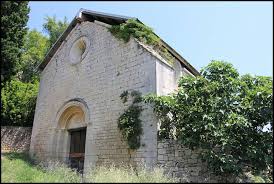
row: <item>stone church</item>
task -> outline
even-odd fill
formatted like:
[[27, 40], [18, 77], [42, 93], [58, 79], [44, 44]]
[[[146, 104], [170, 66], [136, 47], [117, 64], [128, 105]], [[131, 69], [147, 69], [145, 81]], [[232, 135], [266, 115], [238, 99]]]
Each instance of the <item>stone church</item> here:
[[90, 167], [105, 163], [135, 163], [144, 162], [147, 166], [164, 165], [176, 176], [181, 177], [182, 173], [187, 173], [184, 169], [189, 169], [189, 181], [198, 181], [197, 177], [201, 175], [203, 167], [199, 165], [194, 153], [168, 141], [164, 142], [157, 140], [157, 120], [151, 107], [145, 104], [141, 116], [143, 131], [141, 138], [142, 146], [136, 150], [130, 150], [117, 127], [117, 120], [126, 108], [120, 98], [121, 93], [126, 90], [130, 91], [137, 90], [143, 94], [154, 93], [160, 95], [164, 95], [176, 90], [178, 81], [181, 76], [188, 75], [194, 76], [199, 75], [198, 71], [165, 42], [161, 40], [162, 44], [175, 59], [174, 65], [170, 64], [150, 47], [133, 38], [127, 43], [117, 39], [108, 31], [108, 27], [123, 23], [133, 17], [128, 17], [97, 12], [84, 9], [80, 10], [67, 28], [48, 52], [44, 60], [38, 67], [41, 71], [40, 86], [36, 107], [30, 147], [30, 154], [42, 160], [57, 160], [71, 163], [72, 167], [81, 168], [85, 171]]

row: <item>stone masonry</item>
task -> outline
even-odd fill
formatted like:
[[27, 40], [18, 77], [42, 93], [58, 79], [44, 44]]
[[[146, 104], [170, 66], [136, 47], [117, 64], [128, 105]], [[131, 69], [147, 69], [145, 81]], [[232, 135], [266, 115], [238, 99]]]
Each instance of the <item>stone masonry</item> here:
[[30, 145], [32, 128], [31, 127], [27, 127], [7, 126], [1, 126], [1, 153], [10, 152], [28, 152], [29, 150]]
[[163, 168], [168, 175], [178, 178], [180, 178], [180, 182], [197, 182], [216, 183], [220, 182], [223, 178], [218, 177], [211, 173], [207, 168], [206, 164], [201, 161], [198, 156], [199, 150], [192, 150], [184, 147], [178, 143], [174, 140], [159, 140], [157, 150], [158, 148], [158, 158], [157, 165]]
[[[58, 129], [57, 113], [65, 104], [74, 99], [80, 99], [85, 103], [87, 116], [86, 120], [87, 128], [85, 166], [89, 164], [98, 164], [104, 162], [120, 162], [139, 161], [142, 159], [151, 164], [156, 163], [157, 130], [152, 110], [148, 108], [143, 111], [142, 116], [144, 133], [142, 137], [142, 142], [145, 146], [130, 154], [128, 152], [128, 148], [127, 144], [123, 139], [117, 127], [117, 119], [126, 107], [122, 102], [119, 96], [125, 90], [138, 90], [143, 94], [156, 92], [156, 68], [157, 58], [148, 52], [133, 39], [126, 44], [118, 40], [109, 33], [105, 27], [91, 22], [84, 22], [76, 26], [43, 71], [41, 77], [39, 93], [37, 102], [32, 135], [31, 152], [42, 159], [61, 159], [65, 160], [68, 149], [60, 150], [55, 143], [64, 138], [64, 136], [57, 136], [56, 132], [63, 131]], [[90, 40], [91, 44], [87, 55], [83, 61], [77, 65], [70, 65], [67, 56], [70, 45], [84, 33]]]
[[132, 38], [126, 43], [115, 38], [107, 29], [108, 25], [97, 21], [83, 21], [75, 25], [46, 65], [41, 74], [39, 92], [37, 100], [31, 139], [30, 154], [42, 160], [57, 160], [66, 162], [68, 158], [70, 145], [70, 136], [68, 130], [86, 126], [84, 173], [90, 167], [106, 163], [125, 164], [136, 164], [142, 162], [151, 167], [161, 164], [171, 171], [173, 176], [180, 176], [186, 172], [188, 166], [190, 173], [188, 177], [188, 181], [200, 181], [198, 177], [204, 169], [199, 166], [200, 162], [196, 158], [196, 154], [186, 149], [177, 148], [174, 144], [161, 143], [157, 139], [157, 120], [150, 106], [143, 104], [143, 110], [141, 116], [143, 131], [141, 138], [141, 147], [134, 151], [129, 149], [117, 126], [117, 120], [130, 103], [123, 104], [120, 96], [123, 91], [137, 90], [143, 94], [154, 93], [161, 95], [167, 94], [177, 89], [177, 83], [180, 77], [186, 75], [193, 75], [176, 59], [173, 65], [168, 64], [159, 54], [149, 47]]

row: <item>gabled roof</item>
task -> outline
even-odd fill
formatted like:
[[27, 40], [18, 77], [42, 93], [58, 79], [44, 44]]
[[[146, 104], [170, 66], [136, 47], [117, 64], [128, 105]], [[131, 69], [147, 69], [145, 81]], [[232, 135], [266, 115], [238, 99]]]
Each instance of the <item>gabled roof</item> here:
[[[85, 21], [89, 21], [93, 22], [95, 20], [106, 23], [107, 24], [113, 25], [117, 25], [125, 22], [129, 19], [134, 19], [138, 21], [143, 24], [141, 21], [134, 17], [129, 17], [118, 15], [110, 14], [94, 11], [83, 9], [81, 8], [71, 22], [67, 28], [61, 35], [53, 45], [48, 52], [45, 57], [43, 61], [39, 64], [38, 68], [42, 70], [44, 69], [56, 52], [62, 43], [66, 38], [67, 36], [76, 25], [77, 23]], [[191, 65], [179, 54], [165, 42], [161, 39], [160, 39], [163, 44], [163, 45], [174, 57], [180, 61], [182, 65], [188, 69], [193, 75], [200, 75], [200, 73]], [[158, 35], [157, 36], [160, 38]]]

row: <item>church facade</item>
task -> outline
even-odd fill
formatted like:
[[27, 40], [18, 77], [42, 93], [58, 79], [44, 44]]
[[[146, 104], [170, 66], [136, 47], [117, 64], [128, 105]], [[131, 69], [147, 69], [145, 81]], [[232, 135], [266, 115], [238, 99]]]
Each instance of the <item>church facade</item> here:
[[[136, 150], [130, 150], [117, 126], [117, 120], [126, 108], [119, 97], [123, 91], [139, 91], [144, 95], [150, 93], [164, 95], [176, 90], [178, 81], [181, 76], [188, 75], [195, 76], [199, 74], [185, 59], [163, 41], [163, 46], [176, 58], [172, 66], [162, 57], [150, 47], [133, 38], [126, 43], [115, 38], [108, 30], [109, 26], [123, 23], [131, 17], [126, 17], [102, 13], [81, 9], [72, 21], [66, 31], [62, 34], [48, 53], [44, 60], [39, 66], [41, 73], [39, 93], [36, 106], [30, 149], [30, 154], [42, 160], [56, 160], [68, 162], [74, 167], [86, 170], [90, 167], [106, 163], [136, 163], [143, 162], [148, 166], [167, 163], [175, 164], [176, 157], [192, 158], [190, 153], [186, 149], [182, 156], [180, 151], [168, 147], [171, 143], [164, 143], [157, 140], [157, 120], [150, 106], [143, 104], [143, 110], [141, 116], [143, 131], [141, 138], [141, 147]], [[172, 153], [166, 153], [167, 149]]]

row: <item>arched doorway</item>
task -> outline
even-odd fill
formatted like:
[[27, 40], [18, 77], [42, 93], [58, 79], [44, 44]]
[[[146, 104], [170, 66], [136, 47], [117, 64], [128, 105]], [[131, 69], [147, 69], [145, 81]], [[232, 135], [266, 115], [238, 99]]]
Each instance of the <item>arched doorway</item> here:
[[52, 146], [54, 147], [53, 152], [54, 157], [58, 158], [58, 160], [63, 161], [71, 167], [76, 169], [81, 172], [83, 171], [84, 167], [85, 153], [86, 135], [86, 131], [87, 125], [89, 121], [89, 115], [87, 105], [83, 101], [78, 99], [73, 99], [75, 100], [71, 100], [63, 105], [58, 112], [56, 118], [57, 125], [55, 129], [55, 135], [52, 140]]

